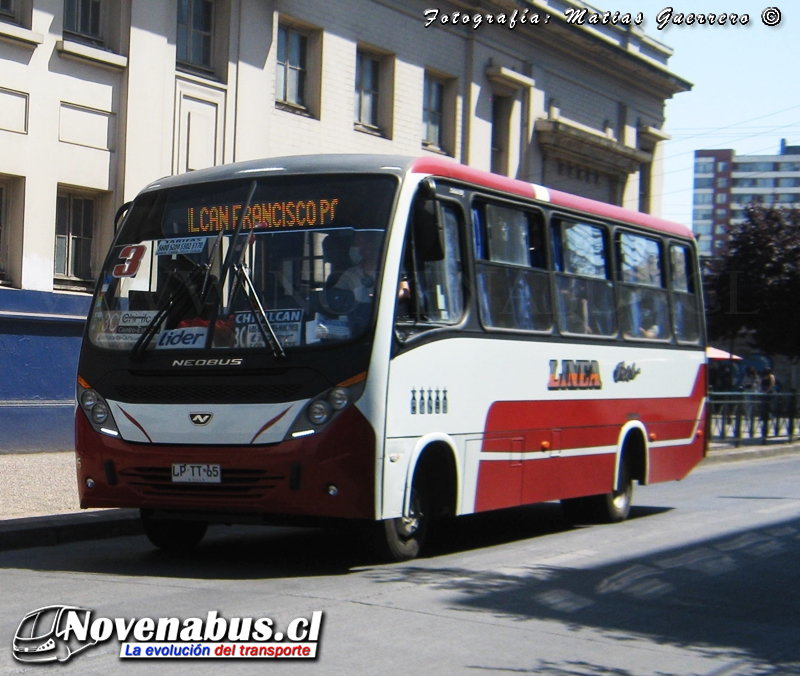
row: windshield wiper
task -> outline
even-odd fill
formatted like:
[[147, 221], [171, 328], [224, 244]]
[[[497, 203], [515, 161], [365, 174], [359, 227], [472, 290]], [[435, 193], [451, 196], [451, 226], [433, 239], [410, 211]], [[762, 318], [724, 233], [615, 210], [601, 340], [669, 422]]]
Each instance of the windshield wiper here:
[[244, 263], [240, 262], [235, 265], [234, 270], [249, 302], [258, 327], [266, 343], [269, 344], [275, 357], [286, 358], [286, 354], [268, 318], [250, 277], [247, 266]]
[[[194, 279], [202, 273], [203, 277], [198, 299], [200, 306], [204, 306], [211, 288], [209, 284], [214, 257], [221, 243], [225, 231], [223, 228], [219, 233], [210, 253], [207, 263], [192, 270], [186, 282], [167, 297], [165, 307], [160, 309], [148, 325], [131, 350], [131, 360], [137, 360], [143, 357], [152, 339], [169, 316], [181, 317], [189, 307], [187, 301], [191, 302], [191, 291], [197, 288], [197, 280]], [[241, 232], [244, 218], [249, 209], [257, 184], [254, 179], [250, 186], [245, 203], [222, 268], [220, 278], [220, 288], [223, 288], [227, 275], [235, 260], [233, 254]]]
[[[144, 356], [146, 349], [168, 316], [180, 317], [184, 315], [192, 301], [191, 291], [197, 287], [195, 279], [203, 272], [203, 268], [199, 267], [190, 272], [187, 279], [167, 297], [165, 306], [159, 309], [142, 334], [131, 349], [131, 359], [135, 361]], [[172, 278], [180, 278], [175, 274]]]

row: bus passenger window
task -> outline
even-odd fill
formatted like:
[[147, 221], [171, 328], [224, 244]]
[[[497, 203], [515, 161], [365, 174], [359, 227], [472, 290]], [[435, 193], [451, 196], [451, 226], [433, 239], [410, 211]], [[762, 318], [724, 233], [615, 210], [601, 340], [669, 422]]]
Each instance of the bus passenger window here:
[[624, 337], [630, 339], [644, 339], [667, 340], [672, 336], [669, 319], [667, 291], [663, 288], [665, 277], [662, 270], [661, 243], [657, 240], [626, 232], [622, 232], [617, 235], [617, 253], [619, 262], [620, 290], [623, 331]]
[[696, 343], [700, 340], [700, 321], [698, 315], [698, 300], [694, 290], [692, 270], [693, 270], [691, 252], [687, 246], [673, 243], [670, 247], [670, 286], [672, 302], [674, 330], [676, 338], [679, 342]]
[[[482, 322], [485, 327], [547, 332], [552, 331], [552, 316], [550, 282], [547, 272], [543, 217], [537, 212], [487, 203], [473, 206], [479, 301]], [[484, 238], [488, 246], [483, 246]]]
[[553, 251], [555, 260], [559, 325], [560, 332], [602, 336], [616, 335], [617, 330], [614, 291], [613, 285], [608, 276], [609, 265], [606, 229], [600, 226], [557, 219], [553, 226]]

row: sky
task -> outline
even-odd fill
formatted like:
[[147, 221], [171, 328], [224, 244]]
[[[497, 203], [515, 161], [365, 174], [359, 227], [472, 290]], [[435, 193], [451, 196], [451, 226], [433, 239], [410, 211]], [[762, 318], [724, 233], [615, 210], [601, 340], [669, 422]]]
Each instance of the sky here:
[[[643, 28], [646, 34], [675, 50], [668, 63], [669, 71], [694, 84], [691, 91], [678, 94], [667, 102], [665, 130], [673, 138], [665, 144], [662, 217], [691, 225], [694, 150], [731, 147], [738, 154], [778, 154], [782, 138], [790, 145], [800, 145], [800, 6], [794, 1], [776, 5], [750, 0], [701, 1], [681, 2], [677, 0], [590, 0], [597, 9], [644, 14]], [[660, 11], [671, 6], [675, 13], [701, 12], [749, 14], [748, 25], [668, 25], [659, 31], [656, 18]], [[769, 27], [762, 22], [762, 12], [769, 7], [778, 7], [781, 20], [777, 26]]]

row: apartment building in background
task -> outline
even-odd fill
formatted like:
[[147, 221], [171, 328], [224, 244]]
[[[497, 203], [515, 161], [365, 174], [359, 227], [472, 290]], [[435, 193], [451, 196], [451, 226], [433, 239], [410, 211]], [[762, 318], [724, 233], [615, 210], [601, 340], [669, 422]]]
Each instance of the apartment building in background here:
[[707, 258], [718, 256], [724, 251], [728, 240], [729, 228], [744, 221], [743, 208], [754, 202], [791, 207], [800, 207], [800, 146], [790, 146], [782, 139], [778, 155], [737, 155], [735, 149], [695, 150], [693, 213], [693, 230], [697, 236], [700, 255]]
[[[71, 448], [73, 397], [78, 348], [97, 270], [114, 236], [114, 212], [147, 184], [160, 177], [234, 161], [303, 153], [441, 154], [461, 163], [659, 215], [665, 100], [692, 87], [667, 69], [671, 50], [634, 24], [567, 21], [581, 10], [585, 19], [599, 11], [578, 0], [487, 0], [479, 6], [458, 0], [440, 3], [435, 20], [428, 26], [430, 3], [413, 0], [0, 0], [0, 448]], [[478, 27], [472, 19], [478, 11], [484, 18]]]

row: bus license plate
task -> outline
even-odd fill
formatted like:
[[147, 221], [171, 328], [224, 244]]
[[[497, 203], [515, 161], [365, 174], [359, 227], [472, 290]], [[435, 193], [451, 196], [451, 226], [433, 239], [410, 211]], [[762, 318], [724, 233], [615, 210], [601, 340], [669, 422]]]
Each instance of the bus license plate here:
[[195, 463], [172, 463], [172, 482], [177, 483], [221, 483], [221, 469], [219, 464]]

